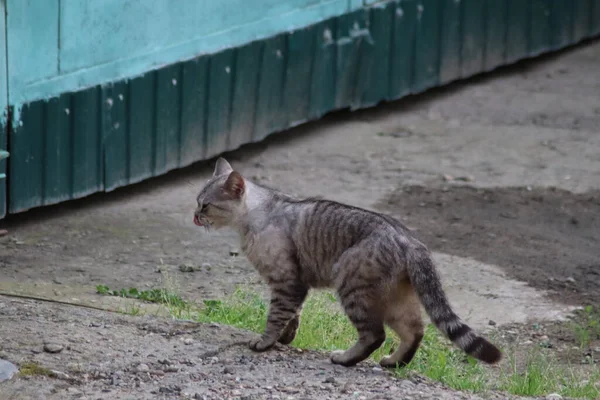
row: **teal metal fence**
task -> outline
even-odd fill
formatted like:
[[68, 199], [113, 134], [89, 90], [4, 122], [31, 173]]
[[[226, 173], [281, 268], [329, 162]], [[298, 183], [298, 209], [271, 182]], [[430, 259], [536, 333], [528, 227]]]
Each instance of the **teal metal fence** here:
[[600, 33], [600, 0], [398, 0], [380, 2], [292, 31], [149, 71], [143, 75], [20, 105], [13, 105], [9, 142], [9, 212], [13, 213], [84, 196], [99, 191], [107, 191], [179, 168], [250, 142], [259, 141], [269, 134], [318, 118], [332, 110], [365, 108], [496, 68], [528, 57], [563, 48]]

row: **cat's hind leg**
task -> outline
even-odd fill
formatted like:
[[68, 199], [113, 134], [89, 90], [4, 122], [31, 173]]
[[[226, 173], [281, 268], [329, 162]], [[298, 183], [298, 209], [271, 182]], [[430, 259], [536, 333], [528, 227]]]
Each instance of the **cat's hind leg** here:
[[383, 357], [380, 362], [381, 366], [387, 368], [403, 367], [410, 363], [419, 347], [424, 334], [424, 329], [419, 301], [411, 286], [407, 283], [400, 286], [396, 295], [392, 297], [385, 314], [385, 323], [398, 335], [401, 340], [400, 346], [394, 353], [387, 357]]
[[359, 337], [358, 341], [347, 351], [331, 353], [331, 361], [335, 364], [346, 366], [352, 366], [368, 358], [385, 341], [384, 316], [381, 298], [381, 276], [372, 275], [373, 271], [363, 257], [360, 257], [360, 251], [347, 251], [339, 260], [338, 274], [336, 286], [339, 297], [346, 314], [357, 330]]

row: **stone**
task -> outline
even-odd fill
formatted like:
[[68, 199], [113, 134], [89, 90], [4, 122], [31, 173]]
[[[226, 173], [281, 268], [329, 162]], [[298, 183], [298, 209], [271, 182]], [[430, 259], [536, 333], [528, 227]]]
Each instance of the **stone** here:
[[138, 365], [136, 369], [136, 372], [141, 373], [149, 372], [150, 370], [149, 366], [146, 364], [142, 363]]
[[65, 347], [57, 343], [47, 343], [45, 344], [44, 345], [44, 351], [48, 353], [60, 353], [64, 348]]
[[0, 360], [0, 382], [11, 379], [18, 371], [18, 369], [15, 365], [8, 361], [1, 359]]
[[182, 272], [194, 272], [195, 270], [194, 266], [186, 264], [183, 264], [179, 265], [179, 270]]

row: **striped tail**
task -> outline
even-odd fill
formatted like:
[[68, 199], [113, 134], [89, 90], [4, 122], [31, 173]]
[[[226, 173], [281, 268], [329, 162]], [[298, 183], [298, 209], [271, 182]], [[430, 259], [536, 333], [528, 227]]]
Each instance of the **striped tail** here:
[[475, 358], [490, 364], [496, 363], [503, 357], [500, 350], [483, 337], [479, 336], [454, 313], [445, 295], [438, 275], [429, 252], [424, 247], [408, 253], [408, 273], [411, 283], [430, 318], [439, 330], [443, 333], [458, 347]]

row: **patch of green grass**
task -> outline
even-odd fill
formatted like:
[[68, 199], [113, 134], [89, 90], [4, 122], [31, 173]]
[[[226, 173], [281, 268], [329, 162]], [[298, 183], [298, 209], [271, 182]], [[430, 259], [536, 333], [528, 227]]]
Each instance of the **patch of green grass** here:
[[572, 323], [573, 332], [577, 341], [582, 348], [589, 346], [590, 342], [594, 340], [600, 340], [600, 308], [589, 305], [583, 310], [578, 313], [577, 321]]
[[[396, 369], [396, 373], [401, 377], [417, 373], [443, 383], [455, 389], [476, 392], [482, 392], [488, 390], [502, 390], [516, 395], [541, 396], [555, 392], [569, 397], [595, 399], [600, 397], [600, 372], [586, 377], [578, 377], [573, 370], [561, 365], [541, 352], [527, 356], [523, 367], [518, 367], [514, 357], [510, 357], [498, 368], [490, 368], [468, 356], [454, 346], [431, 325], [426, 330], [422, 345], [411, 363], [405, 368]], [[311, 295], [305, 303], [300, 328], [292, 345], [300, 348], [325, 351], [345, 350], [355, 342], [357, 335], [355, 330], [344, 313], [340, 310], [335, 297], [330, 292], [319, 292]], [[194, 313], [193, 317], [200, 322], [211, 322], [225, 324], [260, 333], [264, 330], [268, 309], [268, 305], [260, 294], [239, 288], [233, 295], [224, 300], [212, 300], [204, 302], [204, 307]], [[387, 339], [371, 358], [377, 361], [398, 345], [395, 334], [388, 331]]]
[[[193, 305], [183, 299], [177, 294], [167, 289], [162, 288], [158, 289], [142, 290], [135, 288], [112, 290], [107, 285], [97, 285], [96, 288], [97, 293], [103, 295], [119, 297], [136, 299], [152, 303], [162, 304], [168, 307], [171, 314], [176, 318], [180, 318], [191, 310], [192, 306]], [[134, 308], [135, 314], [138, 314], [140, 310]]]
[[42, 376], [53, 377], [56, 375], [52, 371], [46, 368], [42, 367], [38, 364], [34, 362], [29, 362], [21, 365], [19, 369], [19, 374], [22, 376]]

